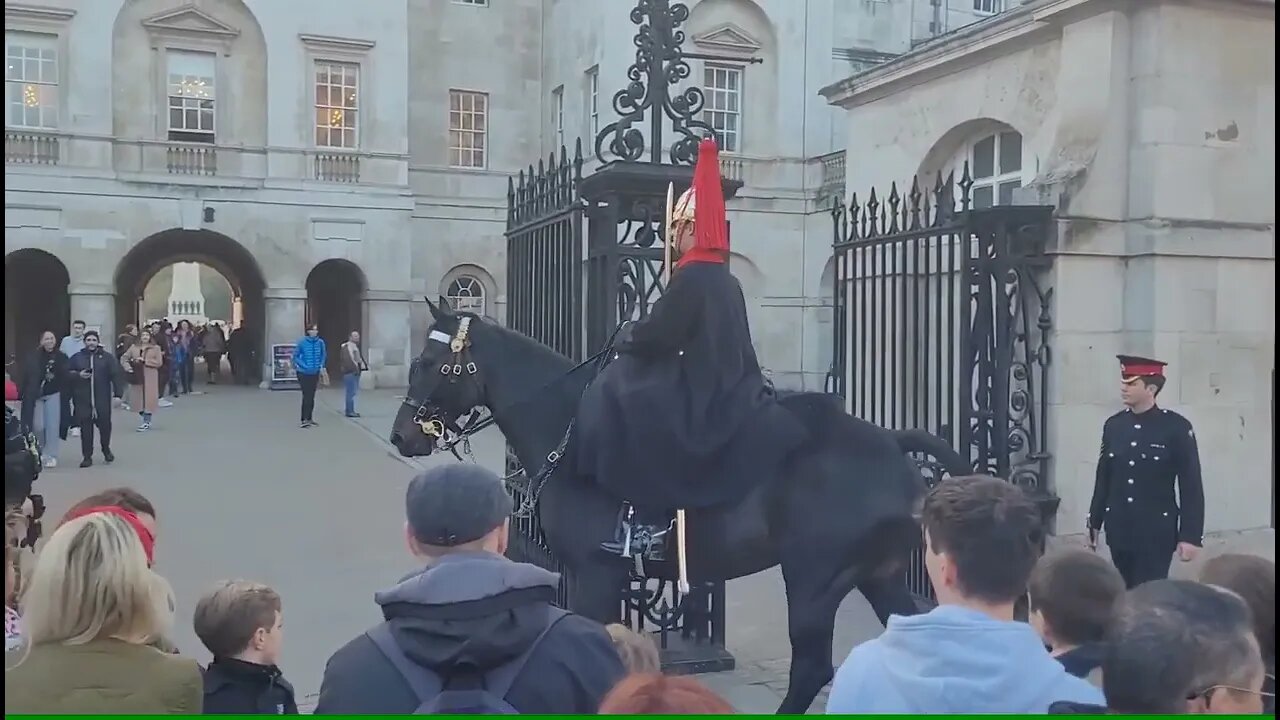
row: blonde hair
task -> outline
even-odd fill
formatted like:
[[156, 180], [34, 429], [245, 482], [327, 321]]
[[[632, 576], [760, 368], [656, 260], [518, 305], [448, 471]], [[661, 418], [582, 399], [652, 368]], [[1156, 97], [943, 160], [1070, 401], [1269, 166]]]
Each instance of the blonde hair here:
[[631, 674], [661, 674], [660, 658], [657, 647], [650, 636], [640, 634], [620, 624], [614, 623], [605, 627], [622, 661], [624, 668]]
[[133, 527], [121, 517], [107, 513], [93, 513], [63, 524], [47, 540], [23, 589], [24, 633], [30, 644], [55, 643], [78, 645], [99, 639], [112, 638], [146, 645], [161, 637], [172, 621], [173, 610], [172, 593], [168, 583], [149, 568], [144, 548]]

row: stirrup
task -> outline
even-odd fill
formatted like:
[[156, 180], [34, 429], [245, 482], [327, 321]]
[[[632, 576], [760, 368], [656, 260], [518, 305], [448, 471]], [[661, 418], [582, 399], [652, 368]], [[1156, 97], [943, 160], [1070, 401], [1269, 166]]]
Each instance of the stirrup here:
[[624, 503], [619, 515], [619, 521], [615, 539], [601, 543], [601, 549], [610, 554], [629, 559], [651, 561], [661, 561], [665, 559], [666, 536], [671, 530], [671, 523], [666, 526], [639, 523], [635, 521], [635, 508], [629, 503]]

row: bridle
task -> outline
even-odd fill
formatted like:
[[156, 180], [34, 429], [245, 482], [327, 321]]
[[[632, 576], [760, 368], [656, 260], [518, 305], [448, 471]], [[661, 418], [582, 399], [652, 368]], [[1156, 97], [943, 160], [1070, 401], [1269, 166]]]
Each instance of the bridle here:
[[[456, 422], [445, 420], [440, 413], [440, 409], [428, 400], [419, 402], [406, 394], [402, 404], [415, 409], [412, 420], [438, 447], [443, 440], [443, 447], [461, 462], [463, 453], [475, 463], [470, 444], [470, 437], [494, 424], [497, 412], [483, 418], [480, 408], [475, 408], [460, 428]], [[474, 383], [480, 398], [486, 398], [485, 385], [478, 368], [471, 356], [470, 326], [473, 318], [461, 316], [457, 330], [452, 337], [438, 330], [431, 330], [427, 341], [447, 344], [452, 355], [451, 362], [442, 363], [439, 372], [453, 385], [465, 378]], [[548, 453], [542, 466], [534, 476], [528, 478], [527, 486], [520, 489], [524, 497], [520, 507], [513, 512], [513, 517], [529, 517], [536, 507], [541, 488], [563, 458], [576, 421], [576, 417], [571, 418], [557, 447]], [[615, 339], [631, 321], [620, 324], [602, 349], [561, 376], [554, 379], [506, 407], [521, 405], [564, 378], [572, 375], [588, 364], [595, 364], [599, 373], [610, 359], [616, 358], [613, 348]], [[517, 477], [526, 470], [519, 468], [503, 477], [504, 485], [513, 486]], [[460, 444], [462, 448], [462, 455], [457, 451]]]
[[[433, 443], [445, 442], [444, 448], [452, 453], [457, 460], [463, 460], [456, 447], [461, 443], [465, 454], [471, 456], [470, 437], [494, 423], [493, 416], [481, 419], [482, 412], [479, 408], [474, 409], [461, 427], [454, 421], [444, 419], [439, 408], [428, 402], [418, 402], [407, 394], [402, 403], [415, 409], [412, 420], [425, 435], [434, 438]], [[461, 316], [457, 330], [452, 337], [438, 330], [431, 330], [427, 342], [437, 342], [447, 345], [452, 355], [451, 362], [442, 363], [439, 369], [440, 374], [446, 377], [449, 384], [454, 385], [465, 378], [475, 385], [479, 397], [483, 398], [485, 389], [477, 365], [472, 358], [470, 333], [471, 317]], [[454, 434], [452, 440], [447, 437], [448, 433]]]

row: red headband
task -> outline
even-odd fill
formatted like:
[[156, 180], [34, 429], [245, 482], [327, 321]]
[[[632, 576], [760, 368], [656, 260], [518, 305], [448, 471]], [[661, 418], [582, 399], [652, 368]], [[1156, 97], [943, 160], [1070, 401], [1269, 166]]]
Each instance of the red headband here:
[[143, 547], [149, 568], [154, 562], [154, 537], [150, 530], [142, 523], [136, 514], [117, 506], [96, 506], [79, 510], [69, 514], [63, 522], [68, 522], [72, 520], [92, 514], [99, 513], [113, 514], [122, 518], [133, 528]]

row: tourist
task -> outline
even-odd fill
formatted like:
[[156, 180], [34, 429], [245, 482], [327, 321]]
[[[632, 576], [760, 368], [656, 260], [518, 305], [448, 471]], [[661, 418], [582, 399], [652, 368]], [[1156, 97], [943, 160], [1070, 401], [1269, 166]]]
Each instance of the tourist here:
[[[86, 330], [86, 325], [84, 321], [78, 319], [73, 321], [70, 330], [70, 334], [61, 340], [59, 348], [66, 357], [70, 358], [84, 348], [85, 344], [83, 337]], [[71, 392], [61, 398], [61, 418], [60, 439], [64, 440], [69, 436], [78, 437], [81, 429], [75, 424], [74, 403]]]
[[22, 407], [22, 422], [34, 432], [44, 467], [56, 468], [60, 443], [62, 396], [69, 382], [67, 374], [67, 357], [58, 349], [56, 336], [50, 331], [44, 331], [39, 344], [29, 357], [23, 372]]
[[100, 346], [98, 332], [91, 330], [84, 334], [85, 347], [69, 359], [68, 365], [77, 423], [81, 429], [82, 462], [79, 467], [86, 468], [93, 464], [93, 436], [95, 426], [99, 432], [103, 457], [108, 464], [114, 461], [114, 455], [110, 448], [112, 425], [112, 409], [122, 385], [119, 367], [114, 357]]
[[280, 596], [268, 586], [242, 581], [224, 581], [199, 600], [194, 611], [194, 631], [214, 658], [204, 672], [203, 714], [298, 714], [293, 686], [284, 679], [278, 664], [283, 640], [282, 607]]
[[325, 341], [319, 337], [319, 330], [317, 325], [312, 324], [307, 327], [305, 335], [296, 343], [292, 358], [293, 365], [302, 394], [300, 418], [300, 428], [308, 428], [317, 424], [313, 418], [316, 390], [326, 374], [327, 351]]
[[650, 636], [638, 633], [621, 624], [613, 623], [605, 627], [617, 651], [628, 674], [661, 674], [660, 658], [657, 647]]
[[1201, 570], [1200, 581], [1232, 591], [1242, 598], [1249, 607], [1252, 619], [1255, 638], [1259, 646], [1267, 675], [1264, 681], [1264, 711], [1274, 716], [1275, 702], [1275, 678], [1276, 648], [1275, 616], [1276, 610], [1275, 583], [1275, 562], [1258, 556], [1241, 554], [1225, 554], [1209, 559]]
[[1030, 621], [1052, 653], [1070, 674], [1087, 680], [1101, 688], [1101, 666], [1106, 630], [1116, 602], [1125, 593], [1125, 582], [1114, 565], [1094, 553], [1078, 549], [1068, 549], [1047, 554], [1038, 561], [1032, 573], [1028, 588]]
[[641, 715], [669, 715], [674, 716], [698, 714], [736, 714], [735, 708], [724, 699], [693, 678], [685, 677], [667, 677], [660, 674], [639, 674], [626, 677], [606, 696], [599, 709], [598, 714]]
[[22, 633], [21, 618], [17, 608], [16, 596], [17, 584], [17, 567], [18, 540], [16, 526], [21, 521], [20, 512], [6, 508], [5, 515], [5, 548], [4, 552], [5, 566], [5, 611], [6, 653], [19, 647], [22, 642]]
[[83, 516], [88, 509], [98, 507], [116, 507], [133, 514], [152, 537], [153, 541], [158, 537], [157, 513], [153, 503], [138, 491], [128, 487], [114, 487], [93, 494], [79, 501], [68, 510], [60, 520], [60, 525], [78, 517]]
[[[447, 684], [446, 692], [469, 682], [486, 681], [487, 695], [523, 714], [591, 714], [625, 672], [608, 634], [595, 621], [554, 608], [560, 576], [533, 565], [513, 562], [505, 557], [512, 500], [497, 475], [474, 464], [446, 464], [425, 471], [412, 480], [406, 492], [406, 541], [414, 557], [425, 566], [374, 597], [387, 621], [350, 641], [330, 658], [324, 673], [315, 714], [405, 714], [440, 699], [439, 713], [460, 709], [444, 703], [450, 691], [433, 698], [421, 696], [416, 688], [432, 683]], [[460, 677], [469, 669], [483, 676]]]
[[344, 392], [344, 415], [349, 418], [356, 418], [360, 415], [356, 410], [356, 398], [359, 388], [359, 382], [362, 374], [369, 369], [360, 348], [360, 333], [354, 329], [350, 334], [347, 342], [343, 344], [341, 358], [341, 370], [343, 378]]
[[148, 568], [148, 536], [133, 514], [115, 507], [93, 511], [58, 528], [44, 544], [29, 578], [25, 578], [22, 596], [24, 643], [5, 666], [5, 714], [199, 714], [202, 706], [202, 685], [199, 668], [194, 660], [159, 652], [148, 643], [165, 631], [172, 619], [172, 597], [167, 583]]
[[194, 364], [195, 356], [198, 350], [198, 342], [192, 329], [190, 321], [184, 318], [178, 321], [177, 326], [173, 334], [174, 367], [182, 394], [191, 394], [194, 376]]
[[122, 359], [122, 369], [126, 374], [130, 388], [130, 402], [140, 416], [139, 433], [151, 430], [153, 415], [158, 407], [159, 393], [159, 369], [163, 362], [163, 353], [153, 340], [150, 331], [144, 330], [134, 345], [126, 351]]
[[206, 366], [207, 380], [209, 384], [217, 384], [220, 376], [222, 357], [226, 349], [226, 337], [220, 323], [209, 323], [201, 339], [201, 345]]
[[[1103, 688], [1108, 712], [1120, 714], [1260, 714], [1262, 710], [1262, 688], [1265, 673], [1246, 603], [1232, 592], [1190, 581], [1155, 579], [1129, 591], [1119, 602], [1108, 633], [1107, 649], [1103, 661]], [[1105, 708], [1076, 706], [1076, 712], [1097, 713]]]
[[[138, 340], [139, 332], [136, 325], [132, 324], [126, 324], [124, 331], [117, 338], [114, 354], [118, 362], [122, 360], [124, 355]], [[122, 408], [127, 411], [133, 411], [132, 406], [127, 398], [122, 398]]]
[[1084, 680], [1072, 676], [1049, 654], [1031, 626], [1014, 620], [1014, 606], [1026, 593], [1028, 581], [1039, 554], [1042, 532], [1039, 509], [1017, 486], [993, 477], [963, 477], [941, 481], [925, 497], [922, 513], [926, 568], [940, 606], [927, 613], [908, 617], [891, 616], [882, 635], [856, 646], [836, 673], [827, 708], [828, 713], [920, 714], [975, 713], [1045, 713], [1054, 701], [1100, 702], [1101, 692]]

